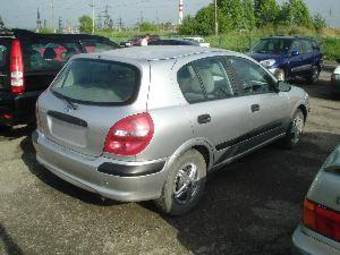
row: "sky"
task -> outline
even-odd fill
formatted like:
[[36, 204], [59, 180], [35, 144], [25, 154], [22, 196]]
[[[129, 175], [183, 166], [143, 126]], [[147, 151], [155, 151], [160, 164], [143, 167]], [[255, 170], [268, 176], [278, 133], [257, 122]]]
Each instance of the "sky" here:
[[[0, 0], [0, 15], [8, 27], [17, 27], [30, 29], [35, 28], [36, 16], [37, 8], [39, 8], [41, 13], [42, 19], [46, 19], [50, 25], [52, 19], [51, 2], [54, 1], [54, 21], [55, 27], [57, 27], [58, 17], [61, 16], [64, 24], [67, 22], [73, 25], [77, 24], [78, 17], [84, 14], [92, 15], [92, 9], [90, 6], [93, 0]], [[124, 25], [133, 25], [143, 17], [145, 21], [164, 22], [169, 21], [176, 24], [178, 20], [178, 0], [95, 0], [95, 14], [103, 14], [105, 5], [109, 5], [109, 13], [116, 24], [121, 16]], [[340, 0], [305, 0], [306, 4], [310, 7], [312, 13], [321, 13], [330, 25], [340, 27]], [[185, 15], [194, 15], [198, 10], [213, 0], [184, 0], [184, 5]], [[285, 0], [278, 0], [279, 3]]]

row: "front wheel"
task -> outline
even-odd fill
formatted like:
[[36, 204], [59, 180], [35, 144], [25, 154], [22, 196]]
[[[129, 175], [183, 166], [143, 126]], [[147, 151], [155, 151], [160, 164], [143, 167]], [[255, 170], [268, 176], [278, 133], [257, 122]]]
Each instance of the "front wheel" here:
[[303, 110], [298, 109], [294, 115], [293, 119], [290, 124], [289, 128], [287, 131], [286, 135], [283, 139], [282, 142], [284, 147], [290, 149], [296, 146], [299, 142], [303, 133], [305, 124], [305, 117], [302, 111]]
[[203, 193], [206, 180], [206, 168], [207, 168], [205, 160], [202, 154], [195, 149], [191, 149], [180, 156], [169, 169], [169, 174], [163, 189], [161, 197], [155, 201], [156, 205], [164, 212], [171, 215], [181, 215], [191, 210], [199, 201]]

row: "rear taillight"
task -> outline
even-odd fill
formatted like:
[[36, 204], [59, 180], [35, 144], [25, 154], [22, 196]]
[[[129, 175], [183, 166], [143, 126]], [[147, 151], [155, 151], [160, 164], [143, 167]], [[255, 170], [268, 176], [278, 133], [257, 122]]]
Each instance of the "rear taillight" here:
[[305, 226], [327, 237], [335, 240], [340, 242], [340, 213], [336, 212], [325, 207], [308, 200], [305, 200], [304, 205], [304, 217], [303, 221]]
[[154, 126], [153, 121], [151, 117], [148, 113], [141, 113], [132, 115], [122, 119], [112, 126], [107, 135], [104, 148], [104, 152], [112, 153], [116, 155], [129, 156], [135, 155], [139, 153], [145, 149], [150, 142], [153, 136], [154, 132]]
[[10, 66], [11, 86], [11, 92], [14, 94], [20, 94], [24, 93], [24, 76], [23, 78], [24, 70], [23, 59], [21, 45], [19, 40], [13, 40], [12, 43], [10, 58]]

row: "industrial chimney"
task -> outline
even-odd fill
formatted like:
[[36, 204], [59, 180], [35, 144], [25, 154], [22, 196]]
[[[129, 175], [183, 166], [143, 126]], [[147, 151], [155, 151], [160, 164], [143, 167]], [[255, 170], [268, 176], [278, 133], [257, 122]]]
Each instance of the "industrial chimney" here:
[[184, 5], [183, 0], [179, 0], [179, 25], [181, 25], [183, 21], [184, 15]]

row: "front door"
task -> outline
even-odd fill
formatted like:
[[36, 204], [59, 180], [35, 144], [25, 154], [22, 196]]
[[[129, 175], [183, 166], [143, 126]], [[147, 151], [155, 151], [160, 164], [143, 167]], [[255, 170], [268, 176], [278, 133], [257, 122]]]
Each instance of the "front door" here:
[[250, 132], [253, 126], [249, 125], [250, 109], [246, 97], [239, 97], [237, 89], [233, 86], [231, 80], [226, 72], [224, 59], [220, 57], [212, 57], [198, 60], [197, 60], [186, 65], [179, 70], [178, 75], [178, 82], [185, 98], [190, 103], [186, 106], [193, 126], [193, 130], [195, 137], [200, 137], [207, 140], [214, 149], [214, 163], [218, 164], [235, 155], [240, 137]]
[[248, 122], [248, 126], [252, 127], [250, 132], [244, 136], [244, 141], [240, 141], [240, 145], [238, 149], [238, 153], [242, 153], [271, 140], [277, 138], [285, 133], [287, 124], [289, 121], [289, 103], [287, 95], [276, 90], [275, 85], [276, 82], [263, 67], [250, 60], [238, 57], [226, 58], [231, 71], [235, 73], [234, 77], [234, 81], [237, 82], [241, 90], [241, 95], [245, 98], [250, 110], [250, 117]]

